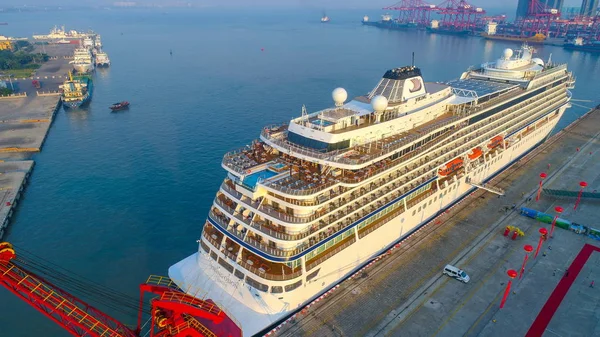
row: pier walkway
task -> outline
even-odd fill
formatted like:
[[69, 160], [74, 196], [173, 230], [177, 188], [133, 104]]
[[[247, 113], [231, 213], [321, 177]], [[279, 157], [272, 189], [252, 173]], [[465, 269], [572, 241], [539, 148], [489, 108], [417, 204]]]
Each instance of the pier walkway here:
[[[49, 95], [38, 95], [38, 89], [34, 88], [31, 78], [12, 79], [12, 84], [19, 94], [24, 94], [18, 96], [0, 99], [0, 239], [6, 234], [9, 220], [12, 215], [33, 167], [32, 156], [40, 151], [51, 127], [55, 115], [60, 107], [60, 97], [55, 94]], [[39, 91], [56, 93], [71, 68], [68, 61], [61, 56], [73, 54], [74, 45], [49, 45], [43, 47], [45, 52], [54, 58], [42, 65], [35, 73], [33, 78], [41, 82], [42, 87]]]
[[[554, 238], [546, 242], [546, 247], [535, 260], [531, 260], [522, 282], [515, 282], [506, 306], [500, 311], [499, 300], [507, 280], [506, 269], [520, 269], [524, 254], [523, 244], [537, 245], [538, 228], [550, 226], [517, 214], [519, 207], [524, 206], [552, 214], [555, 205], [562, 205], [566, 210], [560, 217], [579, 223], [590, 224], [600, 205], [591, 200], [583, 200], [575, 213], [571, 201], [543, 195], [539, 203], [534, 202], [541, 171], [549, 174], [544, 186], [553, 189], [576, 190], [581, 179], [589, 183], [589, 191], [600, 188], [600, 149], [598, 145], [600, 110], [594, 110], [581, 118], [485, 185], [505, 191], [505, 195], [501, 196], [479, 189], [443, 215], [434, 220], [391, 252], [343, 283], [323, 299], [314, 302], [276, 330], [275, 336], [510, 336], [524, 336], [567, 268], [586, 243], [600, 246], [600, 242], [557, 228]], [[600, 304], [600, 296], [589, 296], [586, 303], [577, 309], [577, 319], [568, 315], [565, 308], [571, 306], [578, 296], [569, 292], [549, 324], [551, 331], [564, 331], [558, 335], [573, 335], [573, 327], [581, 325], [581, 337], [598, 333], [593, 308]], [[589, 281], [594, 278], [600, 281], [600, 269], [586, 265], [573, 284], [580, 292], [589, 288]], [[442, 275], [442, 268], [447, 262], [459, 266], [471, 276], [471, 282], [465, 284]], [[508, 224], [519, 227], [526, 235], [514, 241], [501, 235]], [[592, 253], [590, 261], [599, 257]]]

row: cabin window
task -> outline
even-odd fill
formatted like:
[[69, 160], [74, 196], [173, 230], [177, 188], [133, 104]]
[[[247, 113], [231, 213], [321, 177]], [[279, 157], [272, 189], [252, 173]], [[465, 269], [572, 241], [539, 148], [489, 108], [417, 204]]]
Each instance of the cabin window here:
[[287, 266], [293, 269], [298, 267], [301, 266], [301, 260], [299, 259], [296, 260], [284, 263], [287, 265]]
[[268, 286], [259, 282], [258, 282], [247, 276], [245, 281], [246, 281], [247, 284], [260, 291], [267, 292], [268, 290]]
[[340, 142], [334, 143], [328, 143], [309, 138], [292, 132], [288, 132], [288, 141], [299, 145], [317, 150], [321, 150], [330, 151], [348, 148], [350, 145], [350, 140], [345, 140]]
[[271, 289], [271, 293], [283, 293], [283, 287], [279, 286], [272, 286]]
[[320, 268], [318, 269], [317, 270], [313, 272], [308, 275], [307, 274], [306, 280], [307, 282], [315, 278], [318, 274], [320, 270]]
[[289, 284], [285, 286], [285, 291], [287, 292], [294, 291], [292, 290], [296, 289], [302, 285], [302, 280], [300, 280], [294, 283], [290, 284]]
[[219, 258], [218, 263], [224, 268], [231, 273], [233, 273], [234, 269], [233, 267], [222, 258]]
[[210, 255], [212, 259], [213, 258], [216, 262], [218, 256], [217, 255], [214, 251], [211, 251]]
[[235, 276], [242, 280], [243, 280], [245, 276], [244, 273], [240, 272], [242, 271], [236, 270], [235, 269], [234, 274]]
[[209, 247], [208, 247], [204, 241], [201, 241], [200, 244], [203, 250], [207, 253], [211, 252], [210, 251]]

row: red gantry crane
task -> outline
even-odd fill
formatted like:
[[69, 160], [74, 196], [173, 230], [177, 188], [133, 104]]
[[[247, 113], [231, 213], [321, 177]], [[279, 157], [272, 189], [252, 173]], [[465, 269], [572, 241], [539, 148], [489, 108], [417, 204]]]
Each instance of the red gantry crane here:
[[475, 30], [476, 25], [480, 18], [484, 16], [486, 12], [482, 8], [476, 7], [464, 0], [447, 0], [437, 6], [438, 12], [441, 16], [440, 25], [443, 28], [458, 31], [471, 31]]
[[545, 4], [538, 0], [529, 0], [528, 12], [526, 18], [522, 18], [516, 23], [520, 28], [521, 36], [532, 36], [536, 34], [542, 34], [548, 37], [549, 35], [550, 29], [553, 22], [560, 19], [560, 14], [559, 10], [550, 8]]
[[382, 9], [387, 10], [394, 10], [399, 12], [398, 22], [404, 24], [415, 24], [423, 27], [428, 26], [431, 21], [431, 13], [436, 11], [436, 6], [429, 4], [422, 0], [403, 0], [395, 4]]
[[[111, 317], [39, 276], [27, 270], [25, 266], [42, 270], [49, 270], [37, 262], [17, 256], [11, 243], [0, 243], [0, 284], [11, 292], [60, 326], [74, 336], [111, 337], [142, 337], [142, 320], [144, 315], [149, 315], [150, 327], [143, 335], [153, 337], [241, 337], [242, 333], [237, 323], [212, 301], [200, 299], [182, 292], [168, 277], [150, 277], [148, 281], [140, 286], [140, 295], [137, 328], [133, 330]], [[143, 305], [146, 294], [152, 295], [149, 312]], [[53, 271], [52, 273], [65, 280], [69, 275]], [[79, 287], [94, 288], [94, 285], [85, 285], [78, 283]], [[102, 295], [103, 299], [111, 294]], [[116, 305], [127, 305], [122, 303]]]

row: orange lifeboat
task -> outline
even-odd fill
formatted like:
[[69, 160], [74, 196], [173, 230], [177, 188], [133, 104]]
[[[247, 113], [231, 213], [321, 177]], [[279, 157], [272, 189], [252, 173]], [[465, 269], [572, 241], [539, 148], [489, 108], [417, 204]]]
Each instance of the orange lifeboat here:
[[472, 149], [471, 153], [468, 154], [468, 158], [471, 160], [474, 160], [478, 158], [482, 155], [482, 151], [480, 147], [477, 147]]
[[441, 176], [447, 176], [463, 167], [463, 159], [459, 158], [457, 158], [453, 160], [449, 162], [448, 162], [444, 168], [439, 169], [438, 174]]
[[489, 142], [487, 146], [489, 149], [493, 149], [502, 144], [503, 140], [503, 137], [499, 135], [500, 136], [496, 136], [491, 139], [490, 144]]

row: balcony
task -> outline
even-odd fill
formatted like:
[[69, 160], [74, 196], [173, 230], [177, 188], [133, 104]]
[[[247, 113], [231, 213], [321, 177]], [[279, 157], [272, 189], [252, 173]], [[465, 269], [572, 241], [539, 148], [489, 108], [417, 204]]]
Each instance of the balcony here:
[[215, 228], [208, 221], [204, 226], [203, 230], [203, 234], [204, 236], [215, 248], [220, 249], [221, 245], [221, 243], [223, 240], [224, 234], [219, 231]]
[[355, 236], [353, 235], [341, 241], [332, 247], [326, 250], [320, 254], [311, 259], [306, 262], [306, 268], [307, 272], [311, 270], [326, 260], [332, 257], [344, 249], [352, 245], [356, 240]]
[[285, 264], [268, 261], [243, 248], [241, 260], [237, 263], [247, 270], [260, 277], [267, 280], [279, 281], [290, 280], [302, 276], [302, 271], [301, 267], [291, 268]]
[[223, 159], [222, 164], [226, 167], [241, 175], [246, 175], [248, 170], [258, 165], [266, 163], [278, 157], [272, 153], [271, 149], [262, 142], [258, 141], [253, 141], [253, 143], [241, 149], [226, 153]]

